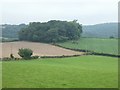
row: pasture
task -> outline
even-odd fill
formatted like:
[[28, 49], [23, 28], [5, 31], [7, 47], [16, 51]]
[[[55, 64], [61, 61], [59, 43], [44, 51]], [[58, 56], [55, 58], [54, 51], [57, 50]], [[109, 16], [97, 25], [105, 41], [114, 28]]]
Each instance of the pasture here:
[[0, 60], [0, 90], [2, 87], [2, 62]]
[[28, 48], [33, 50], [33, 55], [44, 56], [61, 56], [66, 55], [64, 56], [77, 55], [81, 55], [84, 53], [82, 52], [78, 52], [70, 50], [69, 50], [55, 46], [48, 44], [43, 43], [29, 42], [21, 41], [18, 41], [14, 42], [6, 42], [2, 43], [2, 52], [0, 54], [2, 53], [2, 57], [10, 57], [11, 52], [15, 57], [19, 57], [18, 52], [19, 49], [22, 48]]
[[74, 43], [72, 42], [74, 41], [70, 41], [62, 43], [58, 43], [59, 45], [65, 47], [69, 48], [76, 49], [88, 50], [100, 53], [104, 53], [118, 55], [118, 39], [106, 39], [92, 38], [80, 38], [79, 40]]
[[87, 55], [89, 56], [85, 56], [66, 58], [51, 58], [32, 60], [27, 60], [9, 61], [3, 61], [2, 67], [3, 69], [3, 83], [2, 81], [3, 88], [117, 88], [118, 86], [118, 60], [117, 58], [98, 56], [93, 56]]

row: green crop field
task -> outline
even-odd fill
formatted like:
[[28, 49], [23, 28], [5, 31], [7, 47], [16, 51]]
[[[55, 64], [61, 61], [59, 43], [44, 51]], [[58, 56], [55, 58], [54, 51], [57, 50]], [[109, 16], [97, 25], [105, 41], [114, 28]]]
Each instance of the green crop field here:
[[117, 58], [98, 56], [93, 56], [87, 55], [89, 56], [83, 56], [67, 58], [50, 58], [34, 60], [28, 60], [10, 61], [3, 61], [2, 68], [3, 66], [3, 88], [117, 88], [118, 86], [118, 60]]
[[92, 38], [82, 38], [78, 40], [77, 43], [73, 43], [72, 41], [64, 42], [66, 43], [57, 43], [60, 45], [64, 47], [75, 49], [92, 50], [91, 51], [102, 53], [106, 53], [111, 54], [118, 55], [118, 39], [106, 39]]

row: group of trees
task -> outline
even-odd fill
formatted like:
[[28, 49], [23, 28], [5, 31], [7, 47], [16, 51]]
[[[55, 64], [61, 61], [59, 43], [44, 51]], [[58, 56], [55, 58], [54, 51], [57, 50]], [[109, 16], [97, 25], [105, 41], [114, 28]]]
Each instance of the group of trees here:
[[32, 41], [41, 42], [45, 42], [49, 43], [54, 42], [52, 43], [59, 42], [69, 40], [74, 40], [79, 39], [80, 36], [82, 32], [82, 24], [81, 26], [78, 22], [77, 24], [77, 20], [71, 21], [70, 22], [64, 21], [50, 20], [52, 21], [45, 22], [47, 23], [34, 22], [30, 23], [27, 27], [19, 31], [19, 39], [22, 40]]

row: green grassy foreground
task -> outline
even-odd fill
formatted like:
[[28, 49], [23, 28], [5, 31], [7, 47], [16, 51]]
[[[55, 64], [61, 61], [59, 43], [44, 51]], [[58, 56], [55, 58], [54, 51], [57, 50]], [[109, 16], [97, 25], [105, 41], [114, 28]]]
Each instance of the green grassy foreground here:
[[110, 57], [94, 56], [79, 56], [81, 57], [62, 58], [51, 58], [45, 59], [31, 60], [13, 61], [9, 61], [3, 62], [3, 88], [117, 88], [118, 86], [118, 60], [119, 59]]
[[89, 50], [101, 53], [106, 53], [111, 54], [118, 55], [118, 39], [106, 39], [92, 38], [82, 38], [78, 40], [77, 43], [72, 43], [74, 42], [70, 41], [64, 43], [60, 43], [58, 44], [64, 47], [75, 49], [78, 49]]
[[2, 62], [0, 60], [0, 89], [2, 89]]

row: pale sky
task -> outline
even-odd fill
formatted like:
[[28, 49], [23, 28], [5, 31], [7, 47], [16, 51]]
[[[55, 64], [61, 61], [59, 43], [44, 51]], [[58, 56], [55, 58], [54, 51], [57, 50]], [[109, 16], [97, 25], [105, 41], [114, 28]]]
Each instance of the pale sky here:
[[17, 24], [24, 23], [28, 24], [30, 22], [46, 22], [50, 20], [64, 20], [71, 21], [75, 19], [77, 19], [79, 23], [83, 24], [83, 25], [103, 23], [113, 22], [117, 22], [118, 20], [118, 1], [120, 0], [2, 0], [0, 1], [1, 6], [0, 10], [2, 14], [2, 23], [13, 24]]

